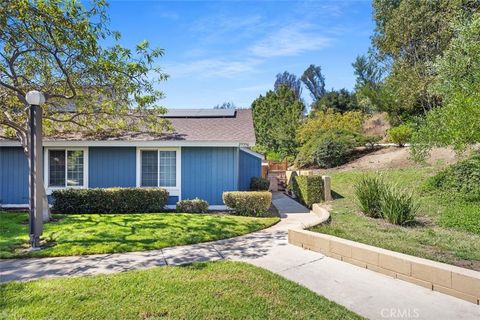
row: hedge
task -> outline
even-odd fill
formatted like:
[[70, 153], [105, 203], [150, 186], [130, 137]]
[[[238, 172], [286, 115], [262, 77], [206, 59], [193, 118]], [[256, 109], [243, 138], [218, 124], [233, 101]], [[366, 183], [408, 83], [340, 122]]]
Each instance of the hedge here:
[[235, 213], [239, 215], [248, 216], [262, 217], [269, 216], [269, 209], [271, 205], [272, 201], [272, 196], [271, 192], [265, 191], [237, 191], [233, 192], [223, 192], [223, 200], [224, 204], [234, 210]]
[[208, 207], [209, 205], [207, 201], [196, 198], [197, 199], [189, 200], [181, 200], [176, 203], [176, 211], [180, 213], [205, 213], [208, 211]]
[[292, 179], [292, 183], [291, 187], [295, 195], [301, 203], [310, 208], [315, 203], [319, 203], [324, 201], [324, 197], [323, 182], [322, 176], [318, 175], [314, 175], [312, 176], [294, 176]]
[[138, 213], [159, 212], [163, 211], [168, 199], [169, 194], [165, 189], [157, 188], [110, 188], [106, 189], [63, 189], [52, 192], [53, 200], [53, 204], [52, 211], [56, 213], [70, 214], [107, 213]]
[[267, 191], [269, 190], [270, 182], [269, 180], [262, 177], [252, 177], [251, 179], [250, 186], [250, 190], [253, 191]]

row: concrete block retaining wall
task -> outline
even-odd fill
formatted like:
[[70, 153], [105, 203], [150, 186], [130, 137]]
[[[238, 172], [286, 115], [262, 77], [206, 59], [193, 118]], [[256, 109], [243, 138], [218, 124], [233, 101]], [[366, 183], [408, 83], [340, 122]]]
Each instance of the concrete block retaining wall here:
[[288, 243], [310, 250], [322, 253], [327, 256], [402, 280], [436, 291], [478, 304], [480, 303], [480, 272], [475, 271], [433, 261], [391, 251], [332, 236], [305, 230], [291, 229], [288, 235]]

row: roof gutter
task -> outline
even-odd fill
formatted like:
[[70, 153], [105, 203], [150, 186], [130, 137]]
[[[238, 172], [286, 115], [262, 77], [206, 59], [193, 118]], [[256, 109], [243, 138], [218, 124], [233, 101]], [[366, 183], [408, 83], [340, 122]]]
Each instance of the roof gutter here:
[[[135, 140], [108, 140], [104, 141], [92, 140], [82, 140], [74, 141], [62, 140], [48, 141], [49, 140], [43, 142], [43, 146], [48, 147], [179, 147], [237, 147], [251, 147], [255, 145], [255, 141], [199, 141], [177, 140], [153, 140], [149, 141]], [[2, 140], [0, 143], [0, 147], [17, 147], [21, 146], [20, 142], [13, 140]]]

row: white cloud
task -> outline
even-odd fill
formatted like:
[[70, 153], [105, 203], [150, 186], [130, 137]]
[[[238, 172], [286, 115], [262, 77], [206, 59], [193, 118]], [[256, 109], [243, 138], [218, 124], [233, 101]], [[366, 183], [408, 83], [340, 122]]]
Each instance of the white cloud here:
[[197, 77], [210, 77], [214, 76], [221, 77], [232, 77], [240, 74], [253, 72], [257, 69], [255, 67], [261, 63], [261, 61], [256, 59], [235, 60], [217, 59], [202, 59], [184, 63], [175, 63], [167, 65], [164, 69], [173, 77], [192, 76]]
[[217, 14], [199, 19], [192, 24], [191, 32], [201, 35], [206, 41], [205, 37], [209, 40], [218, 40], [226, 34], [233, 33], [238, 37], [241, 34], [247, 34], [260, 26], [262, 22], [262, 17], [259, 15], [239, 16], [235, 15]]
[[307, 24], [296, 24], [283, 27], [271, 33], [264, 38], [253, 45], [250, 49], [252, 55], [265, 58], [281, 56], [294, 56], [307, 51], [319, 50], [329, 45], [331, 41], [330, 38], [319, 34]]

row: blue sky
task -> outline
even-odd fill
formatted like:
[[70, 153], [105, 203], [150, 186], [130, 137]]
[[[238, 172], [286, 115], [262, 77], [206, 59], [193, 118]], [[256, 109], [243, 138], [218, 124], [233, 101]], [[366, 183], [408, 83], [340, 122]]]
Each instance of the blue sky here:
[[[145, 39], [149, 40], [151, 44], [165, 49], [165, 55], [158, 63], [171, 77], [160, 86], [167, 97], [161, 103], [168, 108], [210, 108], [225, 101], [232, 101], [239, 107], [249, 107], [254, 99], [273, 87], [276, 74], [286, 70], [299, 76], [311, 64], [321, 65], [328, 89], [353, 88], [355, 80], [351, 64], [357, 55], [367, 53], [373, 28], [370, 1], [208, 1], [143, 1], [111, 0], [109, 10], [112, 29], [122, 32], [122, 45], [132, 48], [137, 43]], [[309, 100], [308, 93], [304, 89], [304, 97]]]

